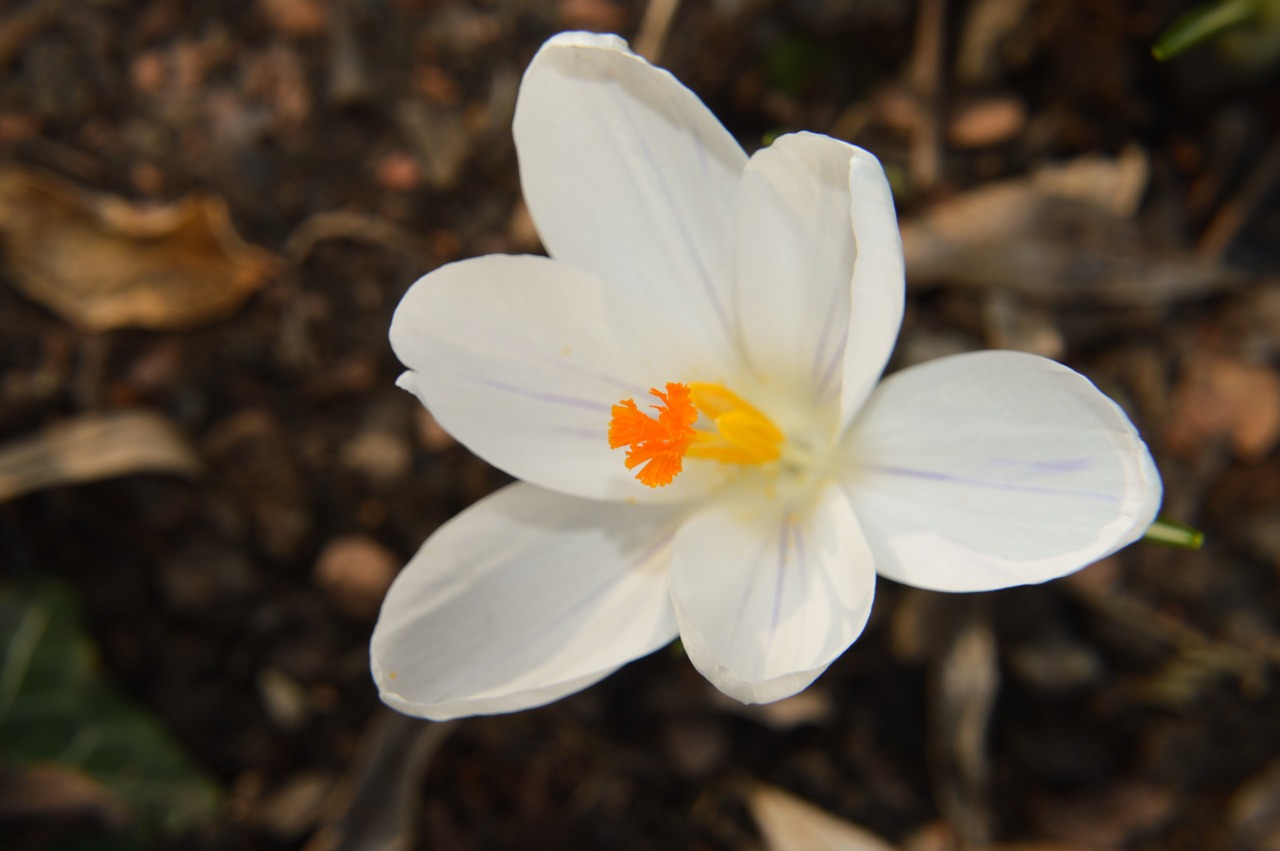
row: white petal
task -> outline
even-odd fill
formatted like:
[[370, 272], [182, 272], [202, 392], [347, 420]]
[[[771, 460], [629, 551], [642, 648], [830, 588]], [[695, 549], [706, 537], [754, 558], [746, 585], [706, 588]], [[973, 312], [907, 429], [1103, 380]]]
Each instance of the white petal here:
[[738, 180], [747, 158], [737, 143], [696, 96], [669, 74], [630, 52], [621, 38], [568, 32], [548, 40], [531, 62], [520, 88], [513, 127], [525, 200], [548, 253], [664, 308], [728, 346], [729, 340], [728, 296], [734, 204]]
[[892, 194], [882, 167], [876, 158], [864, 150], [858, 148], [850, 162], [849, 183], [852, 203], [851, 214], [857, 254], [853, 276], [847, 344], [844, 351], [841, 407], [845, 424], [852, 420], [874, 388], [892, 353], [902, 322], [905, 287], [903, 251]]
[[846, 490], [883, 575], [917, 587], [948, 591], [974, 591], [1041, 582], [1072, 572], [1139, 538], [1154, 518], [1161, 498], [1161, 484], [1148, 450], [1123, 412], [1082, 376], [1050, 360], [1015, 352], [982, 352], [939, 359], [893, 375], [879, 386], [846, 436], [849, 470], [844, 476]]
[[383, 702], [404, 713], [439, 720], [466, 715], [508, 712], [542, 705], [584, 688], [625, 664], [670, 642], [677, 633], [666, 581], [674, 516], [669, 509], [583, 501], [516, 483], [484, 499], [439, 529], [407, 565], [389, 590], [371, 641], [371, 667]]
[[818, 404], [836, 397], [840, 389], [840, 372], [850, 311], [850, 289], [856, 251], [850, 213], [850, 159], [859, 151], [851, 145], [825, 136], [801, 133], [782, 136], [752, 157], [743, 175], [739, 194], [734, 297], [742, 349], [761, 380], [797, 395], [799, 404]]
[[400, 384], [418, 395], [445, 429], [481, 457], [514, 476], [562, 492], [590, 498], [676, 501], [705, 491], [724, 471], [712, 462], [691, 462], [673, 484], [656, 490], [641, 485], [624, 466], [625, 450], [610, 450], [607, 440], [611, 404], [630, 397], [642, 406], [650, 405], [649, 387], [662, 388], [667, 381], [723, 381], [724, 373], [702, 341], [660, 312], [604, 285], [593, 276], [544, 257], [493, 255], [446, 265], [421, 279], [407, 293], [394, 314], [390, 336], [395, 353], [410, 369]]
[[682, 640], [693, 664], [720, 690], [745, 703], [771, 702], [799, 692], [828, 667], [862, 632], [871, 609], [875, 577], [871, 556], [851, 508], [838, 485], [829, 485], [803, 503], [772, 501], [715, 504], [689, 519], [678, 531], [673, 546], [671, 589]]

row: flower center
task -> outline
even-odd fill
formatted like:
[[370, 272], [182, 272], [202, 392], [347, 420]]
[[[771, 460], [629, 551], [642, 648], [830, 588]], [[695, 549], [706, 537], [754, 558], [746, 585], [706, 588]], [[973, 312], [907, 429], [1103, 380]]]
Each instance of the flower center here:
[[[720, 384], [693, 382], [686, 384], [667, 382], [664, 392], [652, 387], [650, 393], [660, 401], [651, 407], [658, 412], [656, 417], [640, 410], [633, 399], [625, 399], [612, 407], [608, 436], [610, 448], [628, 447], [625, 463], [628, 470], [640, 467], [635, 477], [650, 488], [667, 485], [682, 471], [684, 458], [702, 458], [728, 463], [758, 465], [778, 460], [782, 454], [783, 434], [765, 414]], [[694, 427], [701, 415], [710, 422], [715, 431]]]

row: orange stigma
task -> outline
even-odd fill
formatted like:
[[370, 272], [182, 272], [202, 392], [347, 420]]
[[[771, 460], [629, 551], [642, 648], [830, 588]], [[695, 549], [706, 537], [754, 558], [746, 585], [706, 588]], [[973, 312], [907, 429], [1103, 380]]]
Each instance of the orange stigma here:
[[[653, 387], [649, 392], [661, 402], [652, 406], [659, 414], [655, 417], [640, 410], [634, 400], [626, 399], [612, 406], [608, 438], [611, 449], [628, 447], [625, 464], [629, 470], [642, 465], [635, 477], [642, 483], [655, 488], [669, 484], [682, 471], [684, 457], [700, 458], [727, 463], [754, 465], [775, 461], [780, 457], [784, 436], [763, 413], [722, 385], [696, 382], [689, 385], [668, 381], [665, 393]], [[715, 426], [714, 432], [693, 428], [701, 414]]]
[[692, 426], [699, 414], [689, 397], [689, 388], [680, 383], [668, 382], [664, 393], [653, 387], [649, 392], [661, 402], [651, 407], [659, 412], [656, 418], [640, 410], [631, 398], [612, 406], [608, 437], [611, 449], [628, 446], [625, 463], [628, 470], [644, 464], [636, 474], [637, 480], [650, 487], [659, 487], [670, 483], [683, 468], [683, 459], [696, 434]]

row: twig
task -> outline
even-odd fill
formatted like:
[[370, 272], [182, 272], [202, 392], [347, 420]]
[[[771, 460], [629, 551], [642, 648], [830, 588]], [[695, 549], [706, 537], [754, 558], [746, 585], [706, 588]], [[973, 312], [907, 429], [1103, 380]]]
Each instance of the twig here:
[[21, 50], [28, 44], [44, 29], [55, 22], [65, 0], [38, 0], [25, 8], [12, 14], [6, 21], [0, 22], [0, 68], [8, 66]]
[[1280, 140], [1273, 143], [1265, 155], [1250, 172], [1235, 195], [1224, 203], [1200, 237], [1197, 247], [1198, 254], [1207, 258], [1216, 259], [1221, 257], [1259, 206], [1267, 197], [1280, 176]]
[[378, 245], [391, 250], [430, 261], [432, 257], [432, 251], [421, 237], [384, 219], [346, 211], [314, 213], [300, 224], [286, 240], [283, 250], [284, 257], [294, 267], [300, 265], [320, 242], [333, 239], [342, 239]]
[[372, 92], [365, 59], [351, 20], [351, 11], [346, 0], [330, 0], [329, 6], [330, 14], [330, 63], [329, 96], [338, 105], [344, 107], [365, 103], [370, 100]]
[[680, 4], [680, 0], [649, 0], [635, 40], [635, 52], [657, 65], [664, 49], [671, 24]]
[[1265, 643], [1258, 647], [1245, 647], [1234, 641], [1211, 638], [1195, 628], [1135, 598], [1113, 591], [1105, 594], [1083, 588], [1076, 583], [1063, 583], [1064, 587], [1095, 611], [1171, 647], [1181, 655], [1195, 660], [1198, 665], [1249, 680], [1259, 677], [1261, 666], [1265, 664], [1280, 668], [1280, 646], [1273, 642]]
[[942, 167], [942, 102], [944, 37], [946, 25], [946, 0], [920, 0], [917, 10], [915, 46], [909, 73], [911, 89], [917, 100], [918, 118], [911, 144], [910, 163], [912, 181], [916, 189], [927, 191], [936, 185], [940, 178]]

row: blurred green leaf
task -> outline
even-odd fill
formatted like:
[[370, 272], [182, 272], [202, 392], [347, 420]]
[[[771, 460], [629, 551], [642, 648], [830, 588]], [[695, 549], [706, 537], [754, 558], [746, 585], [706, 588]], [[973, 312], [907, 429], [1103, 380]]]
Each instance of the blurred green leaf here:
[[830, 66], [832, 57], [829, 50], [808, 39], [794, 37], [781, 39], [765, 53], [764, 60], [765, 77], [769, 84], [791, 95], [800, 95]]
[[771, 145], [780, 137], [788, 132], [787, 130], [779, 128], [780, 129], [772, 129], [764, 133], [761, 140], [761, 147], [767, 147]]
[[0, 758], [18, 765], [49, 760], [78, 770], [118, 796], [132, 815], [132, 830], [141, 836], [175, 836], [207, 823], [219, 812], [221, 792], [215, 783], [191, 763], [179, 745], [152, 717], [119, 694], [101, 674], [93, 645], [81, 628], [70, 594], [50, 583], [0, 587]]
[[1232, 28], [1244, 23], [1255, 17], [1259, 11], [1258, 4], [1253, 0], [1222, 0], [1196, 7], [1181, 16], [1162, 34], [1152, 49], [1153, 56], [1160, 61], [1165, 61]]

